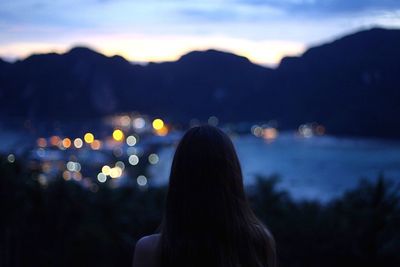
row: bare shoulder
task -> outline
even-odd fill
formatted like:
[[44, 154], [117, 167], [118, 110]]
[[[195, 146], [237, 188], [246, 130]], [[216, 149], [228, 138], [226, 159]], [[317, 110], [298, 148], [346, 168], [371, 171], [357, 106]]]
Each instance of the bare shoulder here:
[[137, 243], [135, 249], [133, 264], [133, 267], [157, 267], [159, 266], [158, 262], [159, 258], [159, 246], [160, 234], [154, 234], [152, 235], [146, 236], [141, 238]]
[[153, 234], [151, 235], [142, 237], [137, 243], [136, 245], [136, 249], [150, 250], [156, 248], [160, 239], [161, 235], [159, 234]]

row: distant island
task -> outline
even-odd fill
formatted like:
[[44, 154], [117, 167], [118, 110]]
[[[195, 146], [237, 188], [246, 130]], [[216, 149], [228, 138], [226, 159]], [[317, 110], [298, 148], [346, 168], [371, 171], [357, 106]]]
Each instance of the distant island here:
[[308, 49], [301, 57], [285, 57], [276, 69], [267, 68], [252, 63], [247, 58], [216, 50], [190, 52], [174, 62], [150, 63], [144, 66], [131, 63], [119, 56], [107, 57], [88, 48], [76, 47], [64, 54], [48, 54], [34, 55], [11, 64], [0, 59], [0, 120], [15, 119], [25, 119], [49, 121], [87, 120], [121, 112], [135, 111], [162, 116], [172, 121], [184, 123], [192, 119], [206, 120], [210, 116], [217, 116], [222, 122], [263, 121], [276, 120], [280, 129], [295, 129], [302, 123], [315, 121], [324, 125], [330, 134], [400, 138], [400, 30], [374, 28], [349, 35], [329, 43]]

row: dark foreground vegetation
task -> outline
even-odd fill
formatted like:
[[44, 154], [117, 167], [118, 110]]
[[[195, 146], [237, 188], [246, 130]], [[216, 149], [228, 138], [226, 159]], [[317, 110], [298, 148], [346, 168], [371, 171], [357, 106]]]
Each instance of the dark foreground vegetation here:
[[[111, 189], [108, 185], [101, 185], [96, 193], [86, 189], [74, 182], [64, 181], [61, 177], [43, 187], [37, 181], [37, 173], [30, 171], [17, 162], [10, 163], [4, 158], [0, 158], [0, 266], [28, 266], [32, 267], [61, 266], [130, 266], [135, 243], [141, 236], [154, 232], [160, 223], [166, 188], [149, 188], [145, 190], [133, 187]], [[277, 178], [259, 179], [257, 185], [248, 189], [249, 198], [257, 215], [271, 228], [277, 242], [280, 266], [386, 266], [400, 266], [400, 191], [399, 185], [380, 177], [375, 182], [361, 181], [358, 187], [346, 193], [342, 197], [323, 204], [316, 201], [294, 202], [288, 193], [276, 189]]]

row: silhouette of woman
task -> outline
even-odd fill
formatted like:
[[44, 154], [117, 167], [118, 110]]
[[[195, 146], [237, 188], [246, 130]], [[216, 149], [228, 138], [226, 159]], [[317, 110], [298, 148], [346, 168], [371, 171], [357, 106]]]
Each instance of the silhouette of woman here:
[[181, 140], [177, 148], [173, 160], [169, 180], [169, 186], [163, 220], [160, 227], [160, 233], [144, 237], [136, 244], [133, 266], [138, 267], [245, 267], [276, 267], [275, 243], [273, 237], [268, 230], [253, 213], [245, 196], [241, 167], [234, 147], [230, 139], [223, 131], [211, 126], [200, 126], [189, 129]]

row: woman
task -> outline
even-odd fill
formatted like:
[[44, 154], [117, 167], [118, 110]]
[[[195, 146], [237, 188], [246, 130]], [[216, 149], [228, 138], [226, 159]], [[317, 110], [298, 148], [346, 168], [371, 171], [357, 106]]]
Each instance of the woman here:
[[244, 192], [242, 174], [240, 164], [232, 142], [226, 134], [217, 128], [209, 126], [198, 126], [190, 129], [182, 138], [176, 150], [172, 164], [165, 210], [160, 233], [142, 238], [138, 242], [136, 246], [133, 265], [135, 267], [232, 267], [276, 267], [276, 261], [275, 244], [272, 236], [267, 229], [256, 217], [250, 208]]

